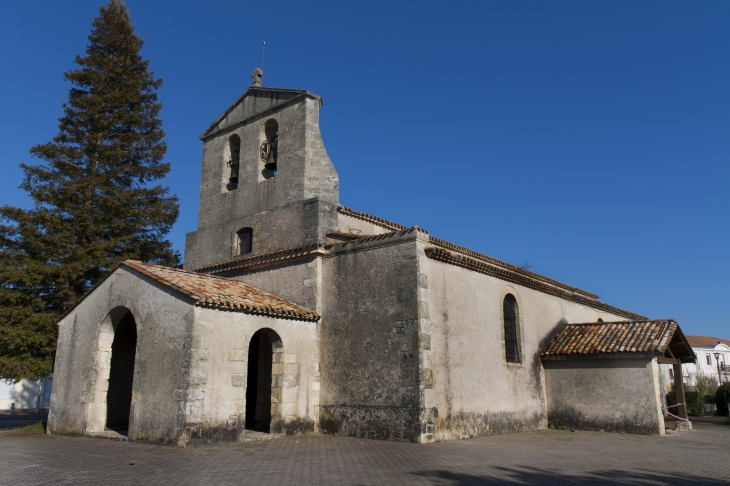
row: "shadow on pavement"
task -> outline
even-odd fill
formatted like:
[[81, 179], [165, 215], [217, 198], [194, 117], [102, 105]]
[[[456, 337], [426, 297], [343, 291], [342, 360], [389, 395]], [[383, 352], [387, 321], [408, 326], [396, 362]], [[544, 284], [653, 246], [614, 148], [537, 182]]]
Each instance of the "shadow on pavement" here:
[[689, 485], [720, 486], [729, 484], [724, 480], [716, 480], [706, 477], [699, 478], [694, 476], [679, 474], [673, 474], [669, 475], [662, 472], [638, 472], [615, 470], [605, 470], [575, 475], [557, 471], [526, 467], [520, 468], [494, 467], [495, 473], [501, 477], [480, 476], [441, 470], [418, 472], [412, 474], [428, 480], [447, 485], [501, 485], [512, 483], [530, 485], [586, 485], [643, 484], [666, 485]]

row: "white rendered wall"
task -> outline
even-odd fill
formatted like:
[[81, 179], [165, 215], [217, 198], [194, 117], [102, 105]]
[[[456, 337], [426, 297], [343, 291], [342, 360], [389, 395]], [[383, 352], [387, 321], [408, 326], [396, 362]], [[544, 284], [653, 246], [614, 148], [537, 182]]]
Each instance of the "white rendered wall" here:
[[[433, 388], [423, 390], [425, 407], [438, 409], [438, 417], [434, 426], [434, 439], [442, 440], [547, 427], [545, 377], [539, 354], [556, 331], [566, 323], [625, 320], [625, 318], [466, 269], [427, 258], [421, 250], [428, 245], [420, 243], [419, 272], [426, 276], [427, 287], [421, 288], [419, 298], [428, 312], [421, 315], [421, 332], [430, 336], [430, 349], [422, 352], [422, 367], [432, 371]], [[522, 362], [518, 364], [505, 362], [503, 300], [508, 292], [515, 296], [519, 306], [519, 327]]]
[[[15, 404], [15, 410], [28, 409], [35, 409], [38, 404], [40, 409], [48, 408], [50, 401], [50, 395], [52, 387], [52, 378], [44, 380], [43, 386], [40, 381], [25, 379], [19, 381], [14, 384], [10, 384], [0, 381], [0, 410], [10, 410], [12, 405]], [[40, 401], [38, 403], [38, 397], [42, 393]]]

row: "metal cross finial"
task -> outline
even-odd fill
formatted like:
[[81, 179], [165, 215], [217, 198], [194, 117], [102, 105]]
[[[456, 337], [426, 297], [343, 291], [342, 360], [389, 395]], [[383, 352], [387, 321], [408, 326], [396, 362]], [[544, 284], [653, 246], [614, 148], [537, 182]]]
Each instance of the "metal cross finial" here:
[[252, 86], [262, 86], [262, 82], [263, 72], [260, 68], [255, 68], [252, 74], [252, 80], [253, 78]]

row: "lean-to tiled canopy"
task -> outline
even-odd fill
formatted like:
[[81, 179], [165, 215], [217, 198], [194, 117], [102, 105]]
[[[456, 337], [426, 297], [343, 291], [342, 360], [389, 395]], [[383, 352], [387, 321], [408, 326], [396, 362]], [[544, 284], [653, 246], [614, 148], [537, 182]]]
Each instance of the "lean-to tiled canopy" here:
[[[270, 293], [235, 279], [199, 273], [131, 260], [127, 260], [119, 265], [140, 273], [196, 301], [194, 305], [204, 307], [290, 319], [310, 321], [317, 321], [320, 317], [316, 312], [290, 302]], [[84, 299], [82, 299], [67, 310], [66, 315]]]
[[622, 355], [631, 354], [654, 355], [658, 357], [672, 357], [684, 363], [695, 363], [695, 355], [675, 319], [662, 320], [606, 322], [573, 324], [566, 325], [550, 343], [545, 352], [541, 355], [543, 359], [556, 359], [572, 357], [585, 357], [599, 355]]

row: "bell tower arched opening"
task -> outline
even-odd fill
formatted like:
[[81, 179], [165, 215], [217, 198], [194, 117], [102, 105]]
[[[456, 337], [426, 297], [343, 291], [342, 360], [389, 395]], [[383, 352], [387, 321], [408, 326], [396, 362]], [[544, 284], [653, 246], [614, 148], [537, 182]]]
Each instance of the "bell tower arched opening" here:
[[137, 332], [135, 320], [131, 312], [127, 311], [114, 327], [114, 336], [111, 347], [111, 353], [108, 388], [106, 396], [106, 428], [125, 432], [129, 426], [129, 419], [131, 406], [137, 338]]
[[279, 129], [277, 120], [272, 118], [266, 121], [264, 125], [264, 140], [261, 146], [260, 153], [261, 159], [264, 164], [261, 174], [265, 180], [276, 176], [279, 169], [278, 164]]
[[234, 134], [229, 137], [225, 153], [226, 164], [229, 169], [229, 174], [227, 188], [229, 190], [237, 189], [239, 182], [240, 157], [241, 147], [241, 141], [239, 135]]

